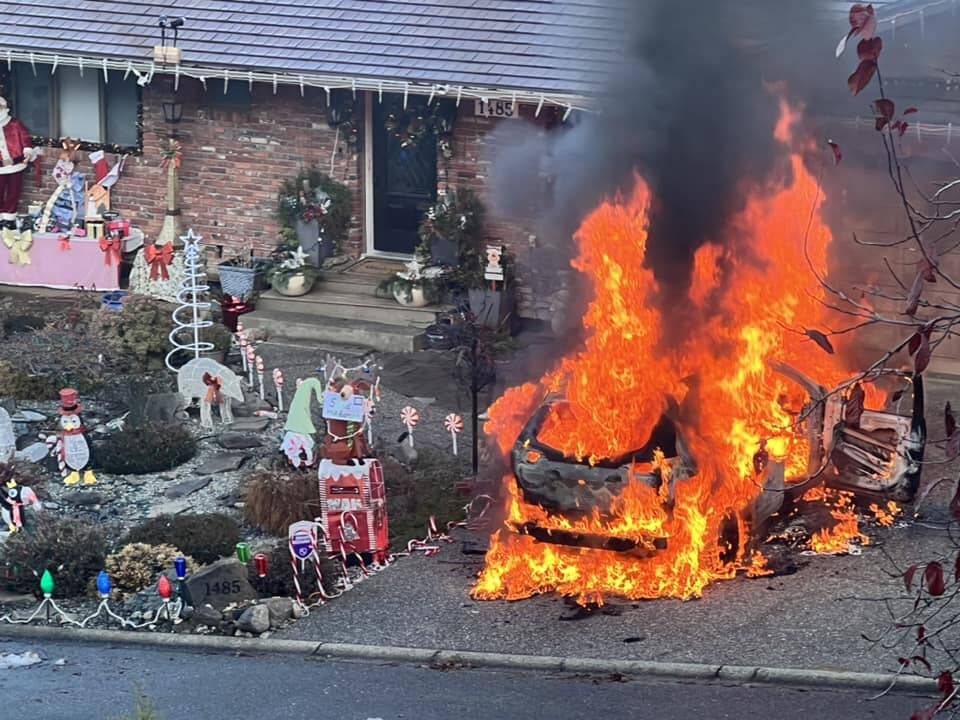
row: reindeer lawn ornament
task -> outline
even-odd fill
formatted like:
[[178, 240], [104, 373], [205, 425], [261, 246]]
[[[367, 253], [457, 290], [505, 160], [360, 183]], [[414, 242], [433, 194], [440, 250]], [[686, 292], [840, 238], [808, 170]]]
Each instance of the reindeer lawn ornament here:
[[212, 405], [219, 405], [221, 422], [225, 424], [233, 424], [232, 401], [244, 402], [244, 396], [239, 378], [229, 369], [210, 358], [201, 358], [192, 359], [178, 370], [178, 390], [188, 403], [197, 398], [200, 402], [200, 418], [202, 427], [213, 428]]

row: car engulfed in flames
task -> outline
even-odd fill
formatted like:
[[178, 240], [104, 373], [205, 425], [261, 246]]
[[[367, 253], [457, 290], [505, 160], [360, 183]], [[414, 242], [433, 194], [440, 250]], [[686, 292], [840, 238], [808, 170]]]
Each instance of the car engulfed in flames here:
[[[859, 384], [852, 384], [850, 392], [829, 391], [789, 366], [779, 365], [774, 370], [803, 387], [809, 397], [798, 421], [810, 449], [806, 474], [786, 481], [783, 463], [760, 451], [753, 461], [763, 490], [744, 513], [753, 536], [749, 542], [755, 545], [775, 514], [819, 484], [854, 495], [859, 501], [911, 502], [918, 488], [926, 438], [922, 378], [909, 378], [913, 404], [909, 414], [864, 409], [859, 406]], [[577, 521], [593, 513], [610, 523], [617, 499], [630, 483], [639, 483], [655, 491], [669, 514], [678, 485], [697, 475], [696, 461], [683, 439], [680, 422], [675, 419], [683, 410], [675, 404], [661, 417], [644, 446], [614, 458], [584, 462], [563, 453], [540, 439], [540, 430], [551, 414], [568, 412], [566, 399], [550, 394], [534, 412], [517, 439], [511, 456], [514, 479], [523, 501], [541, 507], [551, 519], [564, 518], [572, 528]], [[549, 522], [542, 524], [530, 519], [511, 529], [542, 542], [627, 553], [644, 558], [668, 547], [666, 534], [624, 537], [572, 530]], [[738, 529], [745, 526], [731, 516], [720, 527], [721, 558], [732, 559], [739, 544]]]

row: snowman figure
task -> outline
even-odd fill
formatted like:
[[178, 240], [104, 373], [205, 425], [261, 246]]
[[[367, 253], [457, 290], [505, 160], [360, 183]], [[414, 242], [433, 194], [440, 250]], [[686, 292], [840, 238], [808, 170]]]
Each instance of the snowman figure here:
[[78, 391], [68, 388], [60, 391], [61, 404], [58, 436], [55, 448], [61, 474], [65, 484], [69, 486], [78, 484], [82, 478], [85, 485], [95, 485], [97, 480], [91, 469], [91, 454], [89, 445], [85, 436], [85, 430], [81, 416], [82, 408], [78, 401]]

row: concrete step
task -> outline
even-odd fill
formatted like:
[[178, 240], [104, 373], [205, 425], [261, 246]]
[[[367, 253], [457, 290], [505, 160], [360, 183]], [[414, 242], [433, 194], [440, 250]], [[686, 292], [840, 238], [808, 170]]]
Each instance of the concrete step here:
[[321, 281], [311, 293], [298, 297], [283, 296], [271, 290], [261, 294], [257, 302], [258, 309], [274, 312], [294, 313], [372, 322], [395, 326], [425, 328], [434, 323], [437, 313], [446, 310], [446, 306], [430, 306], [422, 308], [400, 306], [393, 298], [379, 298], [372, 294], [344, 293], [328, 287]]
[[297, 313], [264, 309], [259, 302], [257, 310], [241, 316], [245, 327], [266, 330], [269, 339], [280, 339], [299, 342], [310, 342], [360, 346], [386, 352], [405, 352], [421, 349], [424, 345], [424, 337], [422, 329], [418, 327], [392, 325], [368, 321], [323, 316], [310, 313]]

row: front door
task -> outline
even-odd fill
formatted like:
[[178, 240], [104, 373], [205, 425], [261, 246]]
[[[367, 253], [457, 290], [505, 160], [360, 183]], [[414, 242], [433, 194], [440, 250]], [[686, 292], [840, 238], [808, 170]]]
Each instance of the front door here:
[[373, 119], [373, 160], [374, 250], [382, 252], [412, 254], [419, 243], [418, 227], [427, 209], [435, 203], [437, 187], [437, 140], [432, 132], [426, 132], [414, 142], [404, 142], [409, 121], [417, 118], [418, 110], [426, 105], [422, 98], [408, 98], [407, 109], [403, 109], [402, 96], [384, 95], [382, 103], [374, 98]]

